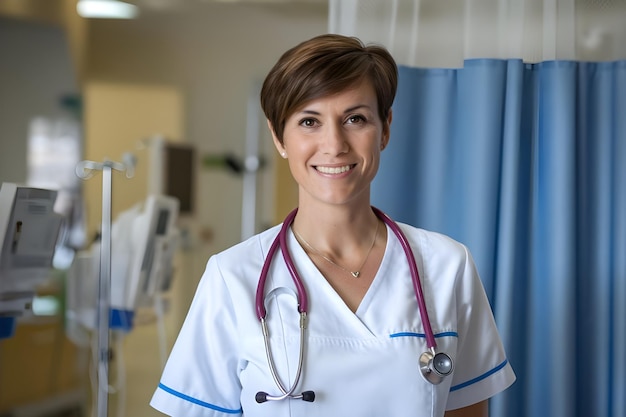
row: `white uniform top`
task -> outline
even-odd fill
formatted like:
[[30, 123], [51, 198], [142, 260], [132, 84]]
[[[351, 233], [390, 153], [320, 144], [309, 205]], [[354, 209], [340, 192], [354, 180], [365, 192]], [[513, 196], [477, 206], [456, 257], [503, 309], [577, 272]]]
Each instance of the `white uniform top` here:
[[[513, 383], [515, 376], [506, 358], [485, 293], [470, 254], [464, 246], [443, 235], [400, 224], [415, 253], [431, 324], [437, 340], [437, 350], [449, 354], [454, 362], [454, 373], [437, 386], [423, 379], [419, 369], [419, 357], [427, 348], [407, 261], [401, 245], [389, 227], [386, 250], [379, 269], [356, 313], [352, 312], [320, 273], [289, 231], [288, 247], [308, 293], [309, 309], [303, 371], [296, 393], [311, 389], [316, 395], [314, 403], [293, 399], [256, 404], [255, 394], [261, 390], [275, 396], [281, 394], [270, 373], [260, 325], [255, 308], [255, 295], [260, 272], [268, 250], [279, 230], [277, 226], [212, 257], [208, 263], [185, 321], [151, 402], [153, 407], [168, 415], [179, 417], [241, 415], [250, 416], [396, 417], [443, 416], [445, 410], [463, 407], [487, 399]], [[299, 320], [295, 288], [281, 254], [277, 251], [269, 271], [265, 300], [273, 356], [284, 386], [290, 387], [297, 369], [299, 350]]]

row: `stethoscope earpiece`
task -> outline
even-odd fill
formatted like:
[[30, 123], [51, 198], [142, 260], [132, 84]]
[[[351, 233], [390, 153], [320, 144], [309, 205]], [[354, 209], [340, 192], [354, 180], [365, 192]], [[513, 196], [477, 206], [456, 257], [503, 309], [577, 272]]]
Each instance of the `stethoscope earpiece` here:
[[260, 404], [265, 402], [268, 401], [268, 398], [267, 398], [269, 394], [265, 392], [257, 392], [255, 396], [255, 401]]
[[425, 379], [429, 382], [436, 385], [442, 382], [444, 378], [452, 373], [453, 369], [453, 362], [449, 355], [442, 352], [434, 353], [434, 349], [421, 353], [419, 360], [420, 366], [420, 370]]
[[286, 393], [282, 395], [278, 396], [272, 396], [265, 392], [260, 391], [256, 393], [255, 398], [256, 402], [260, 404], [269, 401], [279, 401], [287, 398], [300, 399], [306, 402], [315, 402], [315, 391], [305, 391], [298, 395]]
[[302, 400], [306, 402], [314, 402], [315, 398], [315, 392], [313, 391], [306, 391], [302, 392]]

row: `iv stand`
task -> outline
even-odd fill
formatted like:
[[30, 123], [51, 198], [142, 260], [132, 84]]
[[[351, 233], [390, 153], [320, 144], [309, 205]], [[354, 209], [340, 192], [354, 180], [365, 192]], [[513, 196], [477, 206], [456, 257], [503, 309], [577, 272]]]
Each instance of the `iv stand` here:
[[80, 178], [86, 180], [92, 177], [95, 171], [102, 171], [102, 212], [101, 235], [100, 266], [99, 281], [97, 322], [98, 334], [98, 368], [97, 377], [98, 381], [97, 412], [97, 417], [108, 417], [108, 372], [109, 350], [109, 331], [111, 264], [111, 211], [112, 189], [112, 170], [125, 172], [127, 178], [134, 177], [135, 156], [124, 154], [124, 164], [107, 160], [101, 163], [90, 161], [82, 161], [76, 165], [76, 175]]
[[262, 165], [259, 156], [259, 131], [260, 117], [259, 112], [258, 99], [260, 92], [260, 86], [255, 85], [248, 97], [247, 105], [246, 136], [246, 156], [244, 162], [245, 169], [243, 175], [242, 212], [241, 241], [250, 237], [255, 233], [257, 189], [257, 173]]

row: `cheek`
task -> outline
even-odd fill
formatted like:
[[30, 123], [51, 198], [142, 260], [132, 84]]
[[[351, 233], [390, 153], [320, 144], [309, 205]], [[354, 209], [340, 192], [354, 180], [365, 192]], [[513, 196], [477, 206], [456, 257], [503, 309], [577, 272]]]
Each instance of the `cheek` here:
[[372, 147], [369, 159], [364, 166], [364, 170], [370, 172], [369, 176], [374, 177], [379, 169], [380, 162], [380, 158], [381, 154], [379, 147]]
[[372, 159], [379, 160], [382, 152], [383, 147], [384, 149], [384, 143], [379, 140], [375, 140], [371, 142], [371, 145], [369, 151], [370, 154]]
[[311, 138], [291, 136], [285, 140], [284, 150], [287, 154], [289, 159], [297, 160], [299, 162], [305, 161], [311, 157], [315, 152], [314, 141], [310, 140]]
[[288, 154], [287, 161], [290, 171], [292, 175], [296, 180], [304, 174], [302, 173], [307, 171], [307, 159], [302, 156], [302, 154], [299, 154], [292, 149], [292, 154]]

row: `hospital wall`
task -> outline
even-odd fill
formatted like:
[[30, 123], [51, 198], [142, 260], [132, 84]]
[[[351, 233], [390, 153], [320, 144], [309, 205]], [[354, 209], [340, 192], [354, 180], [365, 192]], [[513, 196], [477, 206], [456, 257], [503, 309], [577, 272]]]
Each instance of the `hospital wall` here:
[[[246, 103], [273, 63], [284, 50], [299, 41], [327, 30], [326, 7], [303, 5], [236, 5], [215, 3], [192, 15], [149, 13], [134, 21], [89, 21], [86, 27], [78, 31], [59, 27], [55, 19], [0, 18], [0, 54], [0, 118], [0, 142], [0, 181], [20, 182], [26, 181], [26, 140], [28, 119], [35, 116], [59, 117], [67, 113], [58, 102], [61, 93], [79, 93], [84, 101], [82, 121], [86, 157], [90, 159], [119, 158], [124, 150], [136, 153], [142, 173], [134, 182], [116, 174], [114, 185], [115, 214], [146, 195], [145, 150], [138, 149], [139, 140], [160, 133], [173, 141], [189, 143], [197, 149], [197, 163], [194, 213], [184, 216], [181, 224], [187, 231], [187, 240], [175, 263], [177, 270], [173, 288], [168, 297], [170, 307], [166, 316], [167, 344], [171, 346], [209, 255], [240, 241], [242, 177], [228, 170], [202, 166], [203, 156], [229, 153], [243, 157], [246, 132]], [[159, 415], [147, 405], [161, 370], [156, 322], [139, 325], [124, 337], [122, 350], [114, 357], [125, 361], [126, 415], [136, 417]], [[261, 156], [267, 162], [259, 172], [257, 229], [261, 229], [278, 222], [295, 203], [295, 187], [281, 158], [277, 158], [265, 126], [261, 126]], [[101, 177], [84, 182], [90, 232], [98, 227]], [[170, 110], [163, 114], [155, 113], [152, 127], [144, 110], [161, 99]], [[109, 415], [116, 415], [118, 396], [112, 395]], [[27, 360], [23, 358], [8, 358], [0, 345], [0, 360]], [[128, 115], [128, 120], [115, 122], [114, 116], [122, 112]], [[111, 366], [112, 383], [118, 375], [115, 359]], [[0, 341], [3, 345], [29, 342], [21, 339]], [[39, 378], [50, 378], [48, 369], [41, 368]], [[42, 400], [24, 395], [21, 400], [34, 403]], [[18, 377], [13, 367], [5, 381]], [[83, 38], [76, 40], [75, 33], [82, 33]], [[20, 66], [7, 66], [8, 60]]]

